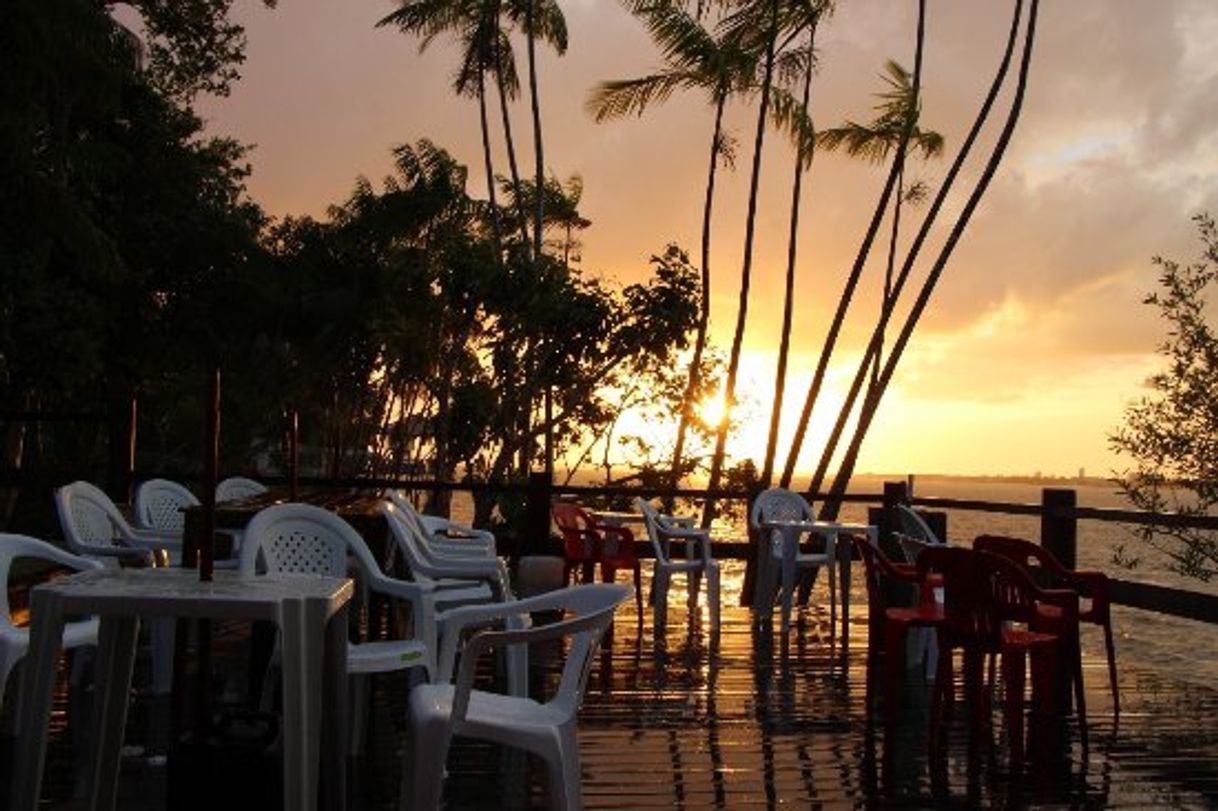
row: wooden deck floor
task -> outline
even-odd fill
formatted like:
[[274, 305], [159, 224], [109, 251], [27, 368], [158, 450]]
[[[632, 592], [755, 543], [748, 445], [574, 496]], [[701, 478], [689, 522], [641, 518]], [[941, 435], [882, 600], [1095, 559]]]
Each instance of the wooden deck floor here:
[[[1139, 662], [1121, 660], [1122, 717], [1114, 726], [1103, 659], [1085, 658], [1090, 746], [1084, 751], [1073, 723], [1062, 740], [1038, 750], [1018, 774], [1009, 770], [1002, 726], [996, 714], [994, 739], [969, 751], [964, 712], [954, 714], [945, 766], [933, 775], [927, 765], [927, 684], [911, 670], [906, 707], [898, 724], [887, 729], [869, 726], [864, 706], [866, 630], [863, 595], [856, 593], [848, 648], [830, 640], [826, 605], [801, 609], [784, 658], [774, 628], [755, 622], [730, 588], [739, 579], [727, 576], [721, 639], [712, 647], [703, 617], [689, 617], [680, 594], [674, 594], [667, 638], [657, 647], [649, 614], [640, 626], [632, 603], [620, 609], [612, 639], [593, 672], [580, 718], [584, 798], [588, 809], [701, 809], [849, 807], [1218, 807], [1218, 690], [1166, 679]], [[451, 809], [545, 808], [545, 786], [538, 765], [492, 745], [457, 740], [450, 755], [444, 802]], [[378, 679], [374, 688], [375, 711], [366, 754], [350, 761], [351, 808], [397, 809], [404, 748], [405, 680], [391, 676]], [[47, 808], [78, 808], [72, 796], [81, 735], [64, 722], [60, 700], [44, 792]], [[168, 768], [134, 756], [125, 762], [121, 790], [123, 808], [166, 808]], [[164, 750], [164, 699], [135, 703], [128, 740]], [[553, 678], [552, 664], [535, 657], [533, 679]], [[232, 777], [216, 776], [221, 788]], [[13, 742], [4, 745], [6, 765]]]

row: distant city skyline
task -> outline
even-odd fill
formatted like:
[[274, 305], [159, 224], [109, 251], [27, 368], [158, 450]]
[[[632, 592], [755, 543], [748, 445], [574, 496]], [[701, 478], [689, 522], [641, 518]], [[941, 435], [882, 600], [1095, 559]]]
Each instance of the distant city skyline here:
[[[1028, 98], [1011, 150], [951, 263], [905, 358], [857, 469], [969, 474], [1070, 475], [1082, 468], [1102, 477], [1123, 464], [1108, 451], [1106, 438], [1155, 366], [1163, 327], [1141, 300], [1155, 285], [1154, 254], [1192, 262], [1198, 251], [1190, 216], [1218, 208], [1213, 168], [1218, 165], [1218, 72], [1211, 57], [1218, 26], [1218, 6], [1194, 0], [1147, 4], [1130, 0], [1078, 0], [1043, 4]], [[212, 131], [254, 144], [250, 193], [271, 215], [324, 214], [327, 206], [345, 199], [360, 174], [380, 183], [394, 145], [427, 137], [470, 166], [470, 192], [483, 196], [476, 104], [449, 91], [456, 55], [443, 39], [421, 56], [415, 40], [373, 25], [395, 5], [292, 0], [270, 10], [251, 2], [233, 8], [249, 35], [248, 60], [230, 98], [205, 100], [200, 108]], [[594, 223], [582, 239], [585, 271], [629, 283], [644, 276], [648, 257], [675, 239], [696, 255], [710, 111], [699, 95], [678, 96], [641, 119], [596, 125], [583, 108], [588, 93], [598, 80], [637, 76], [661, 64], [641, 25], [614, 2], [561, 1], [570, 29], [570, 51], [561, 59], [541, 49], [541, 101], [548, 167], [559, 179], [580, 173], [585, 184], [581, 212]], [[834, 155], [819, 155], [805, 182], [793, 375], [790, 382], [784, 450], [838, 292], [883, 179], [883, 170]], [[945, 0], [929, 4], [923, 122], [947, 138], [947, 158], [914, 171], [935, 185], [956, 150], [997, 64], [1010, 13], [1010, 3]], [[912, 65], [914, 3], [845, 1], [821, 33], [821, 73], [814, 86], [814, 118], [820, 127], [869, 118], [885, 58]], [[742, 373], [749, 421], [731, 451], [760, 458], [768, 412], [786, 248], [791, 152], [772, 132], [763, 177], [755, 279]], [[753, 110], [736, 105], [728, 119], [740, 151], [735, 172], [723, 174], [715, 227], [712, 327], [717, 345], [727, 348], [735, 318]], [[844, 347], [829, 381], [834, 399], [853, 373], [868, 319], [874, 318], [883, 250], [874, 250], [861, 306], [847, 326]], [[528, 143], [527, 99], [513, 113], [519, 143]], [[824, 431], [834, 412], [826, 403], [814, 418], [814, 430]], [[970, 189], [981, 163], [973, 160], [956, 188]], [[806, 444], [803, 465], [816, 462], [816, 439]]]

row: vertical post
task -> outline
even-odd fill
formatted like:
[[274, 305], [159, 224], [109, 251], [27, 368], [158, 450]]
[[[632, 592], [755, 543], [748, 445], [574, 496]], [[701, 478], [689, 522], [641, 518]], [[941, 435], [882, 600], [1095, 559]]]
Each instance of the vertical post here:
[[[768, 538], [768, 531], [763, 533], [754, 528], [751, 520], [746, 520], [748, 547], [745, 576], [743, 581], [740, 605], [745, 606], [753, 606], [756, 595], [760, 573], [761, 557], [760, 544], [763, 538]], [[750, 490], [745, 512], [746, 519], [752, 515], [753, 504], [762, 491], [757, 488]]]
[[553, 492], [553, 480], [549, 473], [542, 471], [534, 471], [529, 473], [526, 497], [526, 516], [524, 537], [518, 547], [521, 555], [538, 554], [546, 554], [548, 545], [550, 526], [550, 504]]
[[883, 488], [883, 505], [878, 526], [880, 545], [888, 553], [893, 547], [892, 533], [899, 524], [897, 517], [897, 505], [908, 503], [909, 493], [906, 482], [902, 481], [885, 482]]
[[1042, 492], [1041, 535], [1041, 544], [1064, 565], [1068, 568], [1075, 569], [1077, 556], [1077, 521], [1073, 512], [1077, 503], [1076, 491], [1072, 489], [1045, 488]]
[[129, 503], [132, 495], [131, 490], [134, 478], [137, 431], [137, 399], [132, 391], [128, 390], [112, 398], [109, 419], [109, 455], [110, 459], [108, 480], [110, 495], [116, 502]]
[[289, 413], [288, 438], [288, 463], [289, 501], [296, 501], [298, 496], [298, 460], [299, 446], [298, 442], [299, 422], [298, 412], [294, 407]]
[[219, 367], [214, 367], [209, 376], [208, 385], [204, 450], [204, 471], [201, 489], [203, 512], [203, 530], [199, 542], [199, 580], [212, 581], [213, 572], [215, 541], [215, 490], [217, 482], [219, 448], [221, 379]]

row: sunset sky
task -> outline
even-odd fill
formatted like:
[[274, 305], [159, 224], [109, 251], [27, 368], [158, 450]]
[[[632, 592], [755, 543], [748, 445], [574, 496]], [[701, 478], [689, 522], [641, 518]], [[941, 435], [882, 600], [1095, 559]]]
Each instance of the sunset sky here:
[[[1010, 151], [938, 288], [865, 447], [858, 470], [905, 473], [1104, 475], [1125, 465], [1107, 449], [1107, 438], [1155, 365], [1163, 325], [1141, 300], [1155, 285], [1154, 254], [1191, 262], [1199, 253], [1191, 215], [1218, 210], [1218, 59], [1218, 6], [1210, 0], [1043, 0], [1028, 99]], [[470, 192], [484, 196], [476, 103], [454, 97], [449, 88], [457, 59], [446, 41], [419, 55], [416, 41], [374, 23], [395, 7], [380, 0], [282, 0], [274, 11], [248, 0], [234, 8], [249, 37], [247, 62], [231, 97], [201, 103], [211, 131], [255, 145], [250, 193], [271, 215], [317, 214], [346, 197], [360, 174], [377, 181], [389, 171], [392, 146], [428, 137], [470, 166]], [[582, 213], [594, 223], [582, 238], [584, 271], [626, 283], [643, 278], [649, 256], [675, 240], [696, 254], [712, 112], [701, 95], [678, 96], [641, 118], [596, 125], [583, 106], [597, 81], [641, 75], [661, 64], [641, 25], [610, 0], [560, 0], [571, 34], [567, 56], [541, 51], [541, 100], [548, 169], [559, 177], [583, 176]], [[884, 178], [883, 169], [821, 153], [805, 181], [790, 412], [798, 410], [836, 300]], [[1011, 6], [997, 0], [930, 0], [922, 122], [947, 138], [946, 158], [913, 168], [916, 175], [936, 185], [952, 158], [998, 64]], [[813, 114], [818, 127], [869, 119], [885, 58], [912, 66], [914, 1], [841, 0], [836, 16], [823, 28]], [[757, 427], [745, 429], [734, 451], [761, 455], [780, 323], [792, 152], [771, 133], [764, 167], [755, 270], [741, 388]], [[725, 354], [735, 322], [754, 111], [732, 109], [730, 125], [741, 146], [735, 172], [721, 174], [713, 253], [712, 332]], [[832, 383], [845, 389], [876, 308], [882, 251], [875, 251]], [[515, 109], [515, 133], [526, 167], [532, 163], [527, 97]], [[958, 211], [982, 164], [972, 159], [948, 208]], [[993, 118], [1000, 123], [1009, 99], [1005, 96]]]

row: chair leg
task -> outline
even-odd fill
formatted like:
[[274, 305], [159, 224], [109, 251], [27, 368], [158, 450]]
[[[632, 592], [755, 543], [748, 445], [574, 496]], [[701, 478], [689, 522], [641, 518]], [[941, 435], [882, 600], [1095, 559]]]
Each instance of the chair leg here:
[[635, 599], [639, 625], [641, 626], [643, 622], [643, 594], [641, 586], [641, 566], [636, 562], [633, 569], [633, 575], [635, 594]]
[[933, 689], [930, 716], [929, 743], [931, 762], [937, 762], [939, 758], [945, 703], [950, 704], [953, 687], [953, 677], [951, 663], [951, 648], [941, 643], [939, 649], [939, 662], [937, 668], [938, 676]]
[[658, 639], [664, 635], [666, 628], [668, 593], [670, 582], [670, 572], [657, 568], [653, 580], [653, 596], [655, 633]]
[[369, 686], [370, 676], [366, 674], [353, 674], [348, 677], [348, 698], [351, 716], [351, 735], [348, 752], [353, 757], [362, 753], [368, 720]]
[[1114, 718], [1119, 719], [1120, 707], [1119, 695], [1113, 635], [1110, 621], [1106, 621], [1103, 625], [1106, 647], [1110, 686], [1113, 698]]
[[702, 573], [699, 569], [688, 573], [688, 590], [689, 590], [687, 603], [688, 607], [691, 612], [696, 608], [701, 585]]
[[414, 809], [418, 811], [431, 811], [438, 808], [442, 794], [445, 767], [451, 736], [449, 725], [443, 722], [416, 725], [410, 741], [412, 768], [404, 771], [401, 792], [401, 807]]
[[884, 634], [884, 653], [885, 713], [890, 715], [895, 719], [901, 703], [901, 682], [904, 677], [905, 655], [905, 627], [891, 620], [885, 623]]
[[575, 733], [574, 723], [562, 727], [559, 731], [556, 751], [541, 753], [546, 760], [551, 800], [551, 807], [560, 811], [579, 811], [582, 807], [582, 779], [578, 744]]
[[720, 630], [720, 571], [717, 565], [713, 564], [708, 567], [706, 574], [707, 584], [707, 599], [712, 631], [716, 633]]

